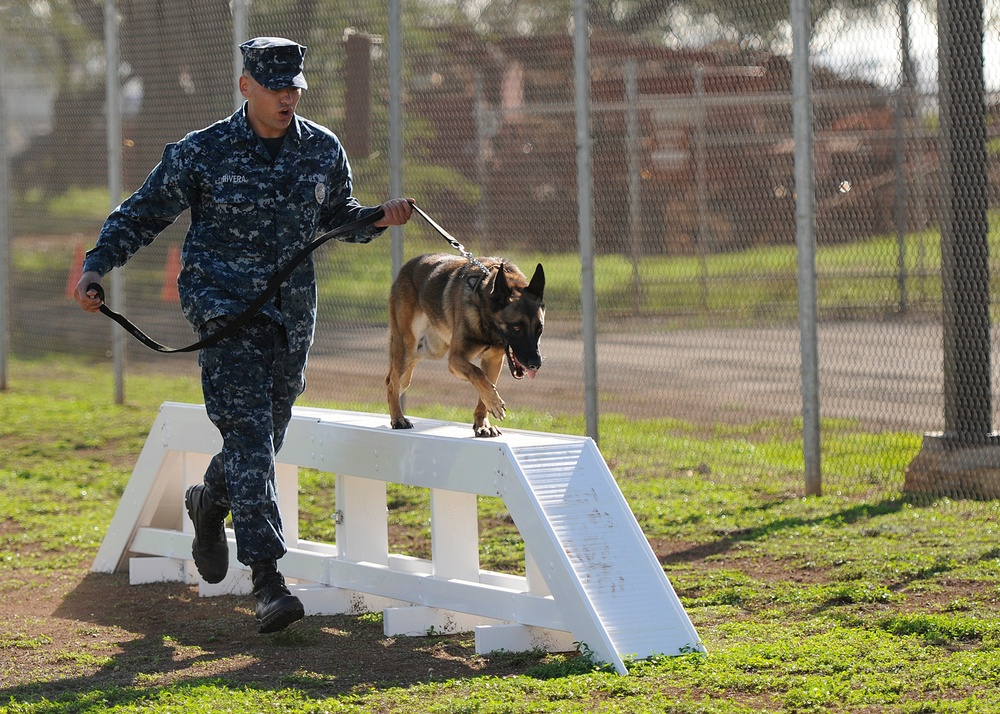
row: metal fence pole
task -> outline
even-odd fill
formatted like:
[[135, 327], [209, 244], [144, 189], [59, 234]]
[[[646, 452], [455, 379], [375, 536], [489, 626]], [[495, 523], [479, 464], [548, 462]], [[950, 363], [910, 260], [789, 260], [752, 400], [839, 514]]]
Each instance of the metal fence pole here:
[[586, 0], [574, 0], [574, 57], [578, 216], [581, 269], [581, 285], [585, 408], [587, 435], [597, 442], [599, 433], [598, 424], [597, 362], [596, 355], [596, 307], [594, 269], [594, 234], [590, 104], [589, 30]]
[[491, 126], [491, 112], [487, 110], [482, 71], [476, 70], [473, 78], [475, 134], [476, 138], [475, 149], [475, 164], [476, 184], [479, 190], [479, 196], [474, 221], [474, 234], [485, 242], [487, 234], [487, 226], [486, 215], [488, 210], [487, 145], [488, 139], [496, 133], [495, 128]]
[[[390, 0], [388, 20], [389, 100], [389, 188], [391, 197], [401, 197], [403, 193], [402, 167], [403, 163], [402, 90], [402, 17], [401, 0]], [[404, 254], [404, 235], [402, 226], [392, 226], [390, 230], [391, 274], [394, 281], [402, 266]], [[405, 395], [401, 395], [400, 404], [405, 410], [406, 402]]]
[[705, 85], [705, 66], [699, 62], [694, 69], [695, 114], [694, 149], [696, 209], [697, 213], [696, 248], [699, 264], [700, 300], [701, 310], [708, 312], [708, 278], [707, 257], [709, 236], [708, 217], [706, 138], [707, 111]]
[[906, 127], [904, 105], [907, 89], [901, 85], [897, 90], [893, 106], [895, 189], [895, 209], [894, 214], [897, 242], [897, 276], [898, 310], [900, 314], [905, 313], [908, 308], [906, 250], [907, 223], [905, 133]]
[[[122, 167], [121, 90], [119, 76], [119, 42], [117, 9], [115, 1], [107, 0], [104, 5], [106, 81], [106, 97], [108, 184], [110, 210], [114, 210], [119, 204], [122, 191]], [[125, 337], [127, 333], [117, 325], [112, 326], [112, 348], [115, 388], [115, 403], [124, 404]], [[118, 312], [124, 310], [124, 271], [120, 268], [112, 272], [110, 279], [110, 291], [111, 303]]]
[[247, 0], [232, 0], [232, 37], [234, 96], [234, 112], [242, 107], [244, 99], [239, 87], [239, 78], [242, 74], [243, 66], [243, 59], [240, 44], [249, 39], [247, 25]]
[[7, 390], [9, 338], [9, 298], [12, 292], [10, 286], [10, 251], [9, 247], [11, 239], [9, 214], [9, 170], [8, 127], [4, 91], [4, 79], [6, 75], [4, 56], [3, 20], [0, 15], [0, 391]]
[[803, 443], [805, 474], [805, 492], [808, 496], [821, 494], [817, 313], [817, 287], [815, 257], [814, 182], [812, 127], [811, 74], [809, 48], [810, 33], [808, 0], [791, 0], [791, 12], [793, 44], [792, 57], [793, 130], [794, 146], [794, 171], [796, 198], [796, 236], [798, 259], [798, 294], [802, 387]]
[[635, 59], [629, 59], [625, 64], [625, 99], [628, 195], [629, 254], [632, 267], [632, 314], [639, 317], [641, 311], [642, 289], [639, 267], [641, 256], [642, 230], [640, 139], [638, 108], [639, 94], [638, 90], [637, 63]]
[[944, 0], [939, 5], [939, 62], [942, 192], [942, 220], [941, 233], [944, 366], [944, 408], [946, 439], [953, 447], [997, 443], [992, 431], [990, 295], [987, 134], [983, 58], [983, 6], [981, 0]]
[[[401, 0], [389, 0], [389, 24], [388, 29], [389, 45], [389, 185], [390, 197], [401, 197], [403, 193], [402, 166], [403, 160], [402, 114], [402, 21]], [[401, 226], [394, 226], [390, 229], [391, 241], [391, 270], [394, 279], [402, 266], [403, 254], [403, 230]]]

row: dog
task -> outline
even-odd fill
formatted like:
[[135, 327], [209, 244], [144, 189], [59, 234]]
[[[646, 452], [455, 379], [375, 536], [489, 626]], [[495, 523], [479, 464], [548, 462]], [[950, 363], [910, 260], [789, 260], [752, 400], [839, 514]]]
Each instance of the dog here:
[[[390, 367], [386, 379], [387, 396], [392, 429], [412, 429], [412, 424], [403, 414], [400, 398], [409, 385], [415, 365], [422, 358], [438, 359], [447, 355], [449, 372], [471, 383], [480, 397], [474, 411], [473, 430], [476, 437], [496, 437], [502, 432], [488, 420], [490, 415], [501, 421], [505, 418], [505, 403], [495, 387], [505, 358], [512, 376], [520, 381], [526, 374], [533, 379], [542, 363], [539, 342], [544, 326], [545, 308], [543, 297], [545, 277], [542, 265], [538, 264], [530, 280], [512, 262], [496, 257], [469, 259], [448, 254], [425, 254], [412, 259], [402, 267], [391, 288], [388, 307]], [[472, 363], [478, 357], [481, 366]]]

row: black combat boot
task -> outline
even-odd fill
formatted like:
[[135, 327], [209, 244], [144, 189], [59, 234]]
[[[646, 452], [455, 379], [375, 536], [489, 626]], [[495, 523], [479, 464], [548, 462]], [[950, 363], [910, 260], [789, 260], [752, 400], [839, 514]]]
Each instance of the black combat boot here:
[[194, 524], [195, 536], [192, 547], [192, 555], [198, 571], [202, 578], [209, 583], [220, 583], [226, 576], [229, 566], [229, 552], [224, 523], [229, 509], [211, 502], [208, 492], [203, 483], [189, 488], [185, 495], [185, 502], [188, 514]]
[[260, 624], [259, 633], [270, 633], [285, 629], [290, 624], [305, 617], [303, 603], [287, 589], [283, 576], [277, 570], [275, 560], [251, 564], [253, 594], [257, 601], [255, 616]]

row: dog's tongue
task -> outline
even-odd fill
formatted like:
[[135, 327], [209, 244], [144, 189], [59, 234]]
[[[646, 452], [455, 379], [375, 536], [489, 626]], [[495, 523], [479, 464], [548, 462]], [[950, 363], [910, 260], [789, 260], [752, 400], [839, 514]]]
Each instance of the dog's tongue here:
[[523, 378], [524, 374], [528, 376], [532, 379], [534, 379], [538, 370], [537, 368], [533, 369], [527, 367], [520, 362], [514, 354], [512, 349], [508, 349], [508, 358], [513, 366], [514, 367], [514, 371], [520, 375], [518, 379]]

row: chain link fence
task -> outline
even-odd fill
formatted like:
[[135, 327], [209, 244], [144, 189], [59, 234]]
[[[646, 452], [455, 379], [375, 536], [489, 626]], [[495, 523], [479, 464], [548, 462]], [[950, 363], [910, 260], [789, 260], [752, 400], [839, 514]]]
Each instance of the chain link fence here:
[[[790, 34], [786, 6], [751, 3], [594, 2], [588, 4], [599, 414], [689, 423], [698, 428], [733, 427], [763, 438], [781, 438], [802, 414]], [[545, 364], [535, 381], [500, 380], [508, 406], [579, 415], [585, 407], [571, 2], [404, 0], [401, 4], [403, 165], [390, 166], [389, 16], [385, 2], [318, 0], [178, 3], [118, 2], [123, 189], [133, 191], [157, 161], [164, 145], [234, 111], [234, 46], [245, 37], [280, 34], [309, 46], [305, 69], [309, 82], [298, 112], [338, 132], [351, 158], [357, 196], [369, 205], [383, 202], [395, 167], [409, 196], [476, 254], [507, 256], [529, 274], [540, 261], [546, 270]], [[820, 413], [824, 430], [858, 433], [851, 454], [824, 454], [829, 463], [849, 456], [857, 473], [836, 469], [825, 490], [898, 494], [924, 432], [946, 430], [942, 263], [942, 165], [937, 16], [926, 4], [899, 2], [823, 4], [811, 41]], [[92, 246], [111, 203], [107, 189], [104, 6], [96, 0], [36, 0], [0, 8], [10, 270], [7, 285], [9, 353], [22, 360], [63, 352], [109, 361], [111, 322], [85, 314], [68, 298], [85, 248]], [[310, 359], [308, 400], [371, 404], [383, 401], [386, 354], [386, 300], [394, 261], [389, 235], [367, 246], [327, 244], [317, 258], [321, 302], [316, 342]], [[196, 339], [179, 312], [175, 281], [187, 217], [183, 216], [124, 269], [125, 314], [160, 341], [177, 346]], [[986, 6], [985, 192], [989, 210], [995, 209], [998, 175], [996, 27]], [[456, 384], [443, 363], [421, 362], [408, 395], [410, 405], [474, 406], [474, 391]], [[127, 371], [196, 371], [195, 356], [157, 356], [129, 342]], [[415, 219], [401, 233], [404, 258], [450, 247]], [[648, 457], [650, 473], [698, 467], [666, 453]], [[988, 351], [974, 356], [996, 380]]]

